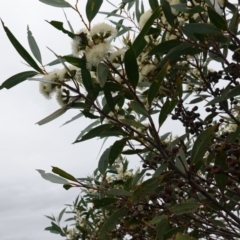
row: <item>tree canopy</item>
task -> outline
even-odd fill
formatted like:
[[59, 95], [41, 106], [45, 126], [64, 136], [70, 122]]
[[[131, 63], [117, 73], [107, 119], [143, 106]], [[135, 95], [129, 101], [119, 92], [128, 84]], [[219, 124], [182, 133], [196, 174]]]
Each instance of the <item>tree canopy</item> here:
[[[45, 229], [66, 239], [72, 240], [83, 239], [118, 239], [151, 240], [235, 239], [240, 239], [239, 203], [240, 199], [240, 104], [239, 99], [240, 87], [239, 83], [240, 73], [239, 5], [223, 0], [160, 0], [141, 1], [137, 0], [124, 0], [118, 5], [113, 1], [106, 1], [113, 7], [111, 12], [102, 11], [103, 0], [88, 0], [85, 8], [86, 20], [82, 15], [78, 0], [74, 6], [63, 0], [39, 0], [52, 7], [69, 8], [78, 14], [83, 28], [75, 31], [66, 18], [66, 24], [55, 20], [47, 23], [71, 38], [72, 53], [62, 56], [52, 51], [57, 59], [47, 64], [42, 63], [41, 53], [32, 33], [28, 27], [27, 35], [31, 53], [28, 53], [2, 20], [2, 25], [10, 42], [25, 61], [32, 69], [12, 76], [1, 84], [0, 89], [9, 89], [28, 79], [38, 80], [41, 94], [48, 99], [55, 97], [61, 107], [53, 113], [40, 121], [37, 125], [43, 125], [59, 117], [70, 109], [76, 109], [77, 115], [70, 119], [66, 124], [84, 117], [89, 119], [89, 125], [82, 129], [73, 143], [79, 143], [96, 138], [105, 140], [112, 137], [112, 145], [103, 150], [92, 176], [74, 176], [57, 167], [52, 167], [52, 173], [47, 173], [43, 170], [37, 170], [43, 178], [54, 183], [59, 183], [67, 190], [76, 187], [81, 189], [80, 195], [57, 216], [47, 216], [51, 221], [51, 225]], [[94, 20], [97, 14], [102, 14], [106, 19], [95, 25]], [[138, 169], [131, 169], [131, 159], [138, 160], [139, 165]], [[62, 217], [71, 215], [63, 224]], [[166, 133], [164, 126], [170, 129]], [[56, 64], [59, 68], [53, 70]]]

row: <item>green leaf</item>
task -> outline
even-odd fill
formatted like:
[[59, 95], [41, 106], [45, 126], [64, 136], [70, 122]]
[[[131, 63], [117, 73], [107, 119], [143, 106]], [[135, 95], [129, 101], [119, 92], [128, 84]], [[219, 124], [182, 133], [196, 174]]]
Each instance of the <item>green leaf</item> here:
[[110, 189], [112, 190], [108, 190], [106, 194], [108, 195], [119, 196], [129, 196], [133, 195], [129, 192], [123, 189]]
[[38, 62], [42, 64], [42, 60], [40, 51], [34, 37], [33, 37], [32, 33], [29, 28], [30, 27], [27, 27], [28, 41], [30, 48], [34, 56], [38, 61]]
[[64, 208], [60, 213], [58, 217], [58, 222], [60, 222], [64, 213], [65, 213], [66, 208]]
[[160, 86], [162, 82], [163, 81], [166, 74], [169, 63], [167, 62], [158, 74], [155, 79], [151, 85], [149, 89], [148, 96], [148, 102], [150, 106], [152, 102], [156, 95], [158, 94]]
[[47, 21], [47, 22], [57, 29], [68, 35], [70, 38], [74, 38], [75, 36], [75, 34], [65, 29], [64, 30], [63, 24], [62, 22], [56, 21], [50, 21], [52, 22]]
[[86, 10], [86, 15], [89, 22], [91, 22], [99, 11], [100, 8], [103, 2], [103, 0], [89, 0], [87, 1]]
[[102, 154], [99, 160], [98, 165], [98, 169], [100, 172], [100, 173], [104, 175], [108, 167], [109, 160], [109, 156], [111, 148], [110, 146], [109, 148], [105, 149], [105, 150]]
[[133, 43], [133, 47], [136, 57], [138, 57], [146, 45], [147, 43], [145, 39], [144, 38], [145, 36], [149, 31], [155, 19], [158, 18], [161, 10], [161, 7], [158, 7], [153, 13], [151, 17], [148, 20], [141, 31], [138, 35]]
[[67, 7], [71, 7], [71, 5], [67, 2], [63, 0], [38, 0], [41, 2], [51, 6], [63, 8]]
[[240, 134], [240, 127], [236, 127], [238, 128], [233, 132], [229, 133], [229, 134], [226, 139], [227, 142], [234, 143], [237, 138], [239, 138]]
[[195, 238], [191, 237], [188, 235], [183, 234], [181, 233], [177, 233], [176, 238], [175, 236], [175, 240], [198, 240]]
[[81, 69], [85, 69], [86, 67], [86, 60], [83, 58], [79, 58], [71, 56], [66, 55], [62, 57], [62, 59], [71, 64]]
[[80, 113], [78, 114], [68, 121], [61, 125], [62, 126], [63, 126], [70, 123], [71, 122], [76, 120], [83, 116], [83, 115], [84, 114]]
[[106, 207], [110, 205], [111, 205], [117, 201], [119, 200], [115, 198], [102, 198], [100, 199], [93, 199], [94, 208], [98, 208], [96, 209]]
[[168, 116], [172, 111], [176, 105], [178, 101], [177, 99], [172, 99], [171, 101], [168, 99], [167, 99], [162, 108], [159, 115], [159, 126], [161, 127], [163, 123], [164, 123]]
[[178, 215], [182, 215], [187, 213], [191, 213], [197, 210], [199, 206], [199, 203], [195, 202], [187, 202], [185, 203], [181, 203], [177, 204], [174, 206], [170, 208], [170, 210], [173, 214]]
[[159, 5], [158, 0], [149, 0], [149, 4], [152, 10], [155, 10], [158, 6], [159, 8]]
[[91, 139], [91, 138], [100, 137], [106, 132], [113, 127], [112, 126], [111, 124], [104, 124], [102, 125], [95, 127], [97, 128], [92, 129], [84, 135], [82, 136], [80, 140], [76, 140], [74, 143], [85, 141]]
[[187, 31], [198, 34], [209, 35], [222, 35], [222, 34], [221, 30], [220, 30], [213, 25], [212, 24], [204, 23], [188, 23], [190, 24], [186, 24], [183, 28], [184, 29]]
[[164, 215], [159, 216], [155, 217], [150, 221], [151, 226], [152, 225], [159, 223], [161, 220], [166, 218], [168, 216]]
[[226, 97], [222, 99], [224, 100], [235, 97], [235, 96], [239, 96], [240, 94], [240, 85], [237, 86], [233, 89], [230, 91], [228, 92], [230, 93], [227, 93]]
[[179, 4], [175, 4], [170, 7], [172, 7], [180, 12], [186, 13], [188, 14], [192, 14], [196, 13], [205, 12], [205, 9], [203, 7], [199, 6], [195, 6], [191, 8], [187, 7], [186, 3], [181, 3]]
[[237, 34], [238, 28], [239, 23], [238, 25], [239, 14], [237, 9], [236, 8], [233, 12], [233, 14], [229, 24], [229, 29], [235, 34]]
[[164, 15], [165, 16], [168, 23], [173, 27], [174, 25], [175, 16], [172, 13], [170, 5], [168, 1], [166, 0], [161, 0], [161, 4]]
[[122, 120], [118, 120], [125, 124], [131, 126], [135, 127], [136, 128], [145, 128], [147, 127], [142, 124], [134, 120], [128, 119], [120, 119]]
[[68, 190], [73, 187], [71, 184], [64, 184], [63, 187], [65, 190]]
[[156, 227], [157, 232], [156, 236], [157, 234], [157, 239], [160, 240], [165, 240], [164, 237], [165, 233], [168, 231], [170, 227], [169, 224], [167, 217], [166, 217], [162, 219], [161, 219], [159, 223], [158, 223]]
[[2, 83], [2, 85], [0, 85], [0, 90], [4, 88], [9, 89], [20, 83], [24, 81], [28, 78], [32, 77], [38, 74], [38, 72], [32, 71], [24, 71], [26, 72], [22, 72], [15, 75], [9, 78]]
[[78, 183], [78, 180], [74, 177], [68, 173], [61, 169], [57, 167], [53, 167], [52, 165], [52, 172], [55, 173], [64, 178]]
[[107, 235], [108, 231], [110, 231], [118, 224], [120, 219], [125, 215], [126, 210], [123, 207], [115, 212], [105, 221], [103, 225], [100, 229], [98, 238], [104, 240], [105, 240]]
[[100, 86], [103, 87], [104, 87], [105, 84], [109, 73], [109, 69], [107, 65], [103, 63], [99, 63], [97, 67], [97, 77], [99, 81]]
[[[228, 181], [228, 177], [227, 174], [219, 173], [220, 174], [215, 174], [214, 177], [217, 185], [221, 192], [223, 193], [226, 187]], [[227, 170], [228, 168], [228, 166], [226, 162], [226, 157], [224, 153], [220, 152], [219, 151], [216, 155], [215, 161], [215, 165], [220, 166], [223, 170]]]
[[143, 182], [134, 192], [131, 200], [133, 204], [146, 197], [158, 187], [162, 180], [162, 177], [153, 177]]
[[191, 154], [191, 159], [192, 163], [196, 163], [199, 161], [201, 161], [206, 152], [206, 151], [210, 145], [212, 140], [212, 138], [214, 135], [214, 133], [215, 127], [211, 127], [206, 130], [200, 133], [197, 137], [193, 146]]
[[129, 107], [135, 111], [137, 113], [142, 115], [146, 117], [149, 117], [148, 111], [146, 109], [143, 104], [136, 101], [131, 101], [129, 105]]
[[127, 139], [125, 138], [122, 139], [117, 141], [111, 146], [111, 149], [109, 155], [109, 164], [111, 165], [115, 162], [116, 158], [120, 155], [123, 149], [126, 144]]
[[137, 61], [136, 55], [134, 50], [132, 46], [130, 46], [128, 50], [126, 52], [124, 57], [124, 61], [125, 69], [127, 76], [128, 80], [135, 89], [138, 83], [139, 77], [139, 73]]
[[173, 39], [175, 40], [171, 40], [163, 42], [162, 42], [156, 46], [152, 48], [148, 54], [149, 55], [151, 56], [157, 54], [165, 54], [171, 50], [175, 47], [181, 44], [181, 41], [177, 39]]
[[23, 47], [18, 41], [7, 27], [6, 28], [3, 21], [1, 21], [4, 29], [10, 41], [14, 47], [23, 59], [32, 67], [37, 71], [42, 74], [44, 74], [42, 70], [35, 61]]
[[55, 175], [51, 173], [45, 173], [45, 171], [44, 170], [36, 169], [36, 171], [38, 171], [44, 179], [49, 181], [53, 183], [62, 184], [69, 184], [69, 182], [65, 179], [61, 177]]
[[86, 69], [81, 69], [82, 78], [83, 84], [87, 92], [91, 95], [92, 95], [94, 90], [93, 89], [92, 79], [91, 76], [90, 72]]
[[51, 121], [59, 117], [65, 113], [69, 108], [65, 107], [61, 108], [56, 111], [45, 118], [36, 123], [36, 124], [41, 125], [43, 125], [50, 122]]
[[226, 30], [227, 26], [227, 24], [224, 18], [221, 16], [214, 10], [210, 8], [208, 8], [208, 15], [211, 22], [218, 28], [222, 30]]

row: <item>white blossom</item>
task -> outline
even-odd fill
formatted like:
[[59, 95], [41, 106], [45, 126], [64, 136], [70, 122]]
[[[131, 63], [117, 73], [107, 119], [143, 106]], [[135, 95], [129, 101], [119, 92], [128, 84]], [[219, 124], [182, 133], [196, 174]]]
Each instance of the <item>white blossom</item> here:
[[[78, 57], [83, 51], [82, 51], [84, 48], [82, 44], [82, 40], [80, 36], [75, 36], [72, 40], [71, 44], [72, 48], [72, 53], [73, 55]], [[87, 30], [87, 29], [84, 28], [82, 29], [77, 32], [76, 31], [76, 35], [81, 35], [79, 34], [84, 33], [86, 35], [87, 39], [89, 34]]]
[[97, 34], [97, 36], [102, 37], [105, 39], [108, 39], [109, 37], [114, 38], [117, 36], [117, 32], [116, 28], [115, 28], [109, 24], [105, 23], [101, 23], [94, 25], [91, 30], [90, 35], [93, 39]]
[[152, 9], [150, 9], [144, 13], [140, 16], [139, 23], [140, 28], [142, 29], [150, 17], [151, 17], [152, 13]]
[[100, 43], [90, 48], [87, 48], [86, 52], [86, 56], [87, 64], [88, 69], [91, 69], [93, 65], [94, 66], [97, 66], [99, 62], [101, 62], [107, 55], [110, 49], [110, 44], [108, 43]]

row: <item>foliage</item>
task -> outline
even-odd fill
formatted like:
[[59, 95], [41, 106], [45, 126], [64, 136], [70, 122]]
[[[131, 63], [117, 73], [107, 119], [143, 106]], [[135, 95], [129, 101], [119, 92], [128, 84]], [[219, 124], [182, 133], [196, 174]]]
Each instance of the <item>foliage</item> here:
[[[51, 226], [44, 229], [68, 239], [174, 239], [178, 240], [211, 239], [236, 239], [240, 237], [239, 231], [240, 225], [239, 210], [240, 190], [240, 147], [239, 143], [240, 123], [239, 111], [240, 43], [238, 36], [239, 11], [238, 6], [224, 0], [208, 1], [149, 0], [150, 9], [145, 11], [145, 5], [138, 0], [123, 0], [118, 8], [112, 2], [113, 12], [100, 12], [103, 1], [87, 0], [85, 20], [78, 8], [78, 0], [74, 7], [63, 0], [40, 0], [46, 4], [56, 7], [69, 7], [78, 13], [85, 28], [74, 33], [69, 22], [70, 31], [65, 29], [62, 22], [53, 21], [49, 23], [72, 39], [72, 54], [65, 56], [60, 56], [54, 53], [57, 59], [47, 65], [52, 66], [60, 63], [63, 69], [49, 70], [42, 64], [41, 53], [32, 34], [28, 27], [28, 41], [33, 55], [39, 64], [31, 56], [18, 41], [2, 21], [3, 27], [9, 39], [20, 55], [35, 70], [16, 74], [5, 81], [0, 87], [8, 89], [33, 76], [40, 82], [40, 92], [49, 99], [55, 94], [61, 108], [52, 114], [38, 122], [39, 125], [45, 124], [64, 114], [68, 109], [75, 108], [78, 113], [67, 124], [84, 116], [92, 122], [79, 134], [74, 143], [78, 143], [98, 137], [103, 139], [114, 137], [114, 143], [104, 150], [99, 159], [98, 166], [91, 177], [81, 178], [75, 177], [56, 167], [52, 169], [53, 173], [46, 173], [42, 170], [37, 170], [45, 180], [60, 184], [67, 190], [73, 187], [81, 187], [81, 193], [72, 204], [62, 211], [58, 217], [47, 216], [51, 221]], [[98, 13], [107, 15], [108, 21], [94, 25], [93, 20]], [[163, 126], [174, 126], [175, 121], [181, 124], [181, 130], [172, 128], [170, 133], [162, 132]], [[139, 160], [139, 169], [130, 169], [129, 162], [132, 157]], [[64, 213], [72, 216], [65, 221], [73, 223], [62, 228], [61, 221]], [[175, 136], [176, 132], [181, 132], [182, 136]], [[211, 70], [211, 63], [217, 70]], [[121, 44], [116, 41], [120, 39]]]

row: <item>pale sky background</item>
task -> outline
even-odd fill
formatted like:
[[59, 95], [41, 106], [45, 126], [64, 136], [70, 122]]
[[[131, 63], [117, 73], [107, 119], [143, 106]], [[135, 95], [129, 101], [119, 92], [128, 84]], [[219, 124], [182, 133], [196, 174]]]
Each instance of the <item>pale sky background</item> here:
[[[79, 113], [77, 110], [71, 110], [56, 120], [43, 126], [34, 125], [40, 120], [60, 108], [55, 99], [47, 100], [39, 93], [38, 82], [26, 81], [9, 90], [4, 89], [0, 91], [0, 161], [1, 165], [0, 186], [0, 240], [47, 240], [64, 239], [43, 229], [50, 225], [50, 220], [44, 217], [44, 215], [58, 214], [64, 208], [64, 204], [72, 203], [80, 191], [76, 189], [64, 190], [61, 185], [51, 183], [43, 179], [35, 169], [41, 169], [51, 173], [51, 166], [56, 166], [63, 169], [76, 177], [84, 177], [91, 174], [98, 164], [97, 156], [101, 146], [102, 141], [96, 139], [73, 145], [71, 144], [79, 134], [90, 122], [83, 118], [60, 128], [61, 125]], [[53, 55], [46, 47], [50, 48], [57, 53], [62, 55], [71, 53], [70, 38], [54, 28], [44, 20], [54, 20], [64, 22], [67, 27], [62, 9], [49, 6], [42, 3], [37, 0], [0, 0], [0, 17], [5, 24], [26, 49], [30, 52], [27, 39], [27, 26], [28, 24], [41, 51], [43, 62], [46, 64], [55, 59]], [[0, 84], [11, 76], [23, 71], [33, 70], [22, 63], [23, 61], [9, 41], [1, 25], [0, 26]], [[73, 10], [65, 8], [66, 13], [75, 31], [80, 30], [83, 26], [78, 16]], [[178, 122], [169, 122], [165, 129], [175, 130], [179, 128]], [[84, 16], [86, 0], [79, 0], [79, 8]], [[110, 11], [109, 4], [103, 4], [101, 11]], [[95, 22], [103, 20], [105, 16], [100, 14]], [[111, 1], [117, 5], [121, 0]], [[71, 4], [75, 4], [75, 0], [68, 0]], [[110, 140], [106, 146], [111, 144]]]
[[[51, 183], [43, 179], [35, 169], [41, 169], [51, 173], [51, 166], [56, 166], [65, 170], [77, 177], [84, 177], [91, 174], [96, 167], [98, 162], [96, 158], [101, 146], [101, 140], [89, 141], [74, 145], [71, 144], [80, 132], [89, 124], [88, 120], [82, 119], [60, 128], [61, 125], [79, 113], [77, 110], [72, 110], [56, 120], [44, 126], [34, 124], [60, 107], [55, 100], [46, 100], [39, 92], [37, 82], [24, 81], [25, 82], [9, 90], [4, 89], [0, 91], [0, 109], [1, 113], [0, 128], [0, 160], [1, 164], [0, 187], [0, 240], [45, 240], [64, 239], [58, 235], [52, 234], [43, 229], [50, 225], [50, 221], [43, 215], [56, 215], [64, 208], [64, 204], [72, 203], [80, 191], [76, 189], [64, 190], [61, 185]], [[30, 51], [27, 40], [27, 26], [28, 24], [41, 51], [44, 64], [56, 59], [45, 46], [47, 46], [62, 55], [71, 53], [70, 38], [54, 28], [43, 20], [55, 20], [65, 22], [64, 14], [61, 8], [55, 8], [44, 4], [36, 0], [0, 0], [0, 17], [6, 25], [26, 49]], [[33, 70], [23, 64], [23, 61], [9, 41], [1, 25], [0, 30], [0, 84], [11, 76], [23, 71]], [[65, 8], [66, 13], [75, 31], [83, 27], [76, 13], [72, 10]], [[85, 1], [80, 0], [79, 9], [85, 14]], [[107, 12], [108, 4], [102, 8]], [[104, 15], [100, 15], [98, 19], [104, 19]], [[74, 4], [76, 2], [71, 0], [70, 3]]]

